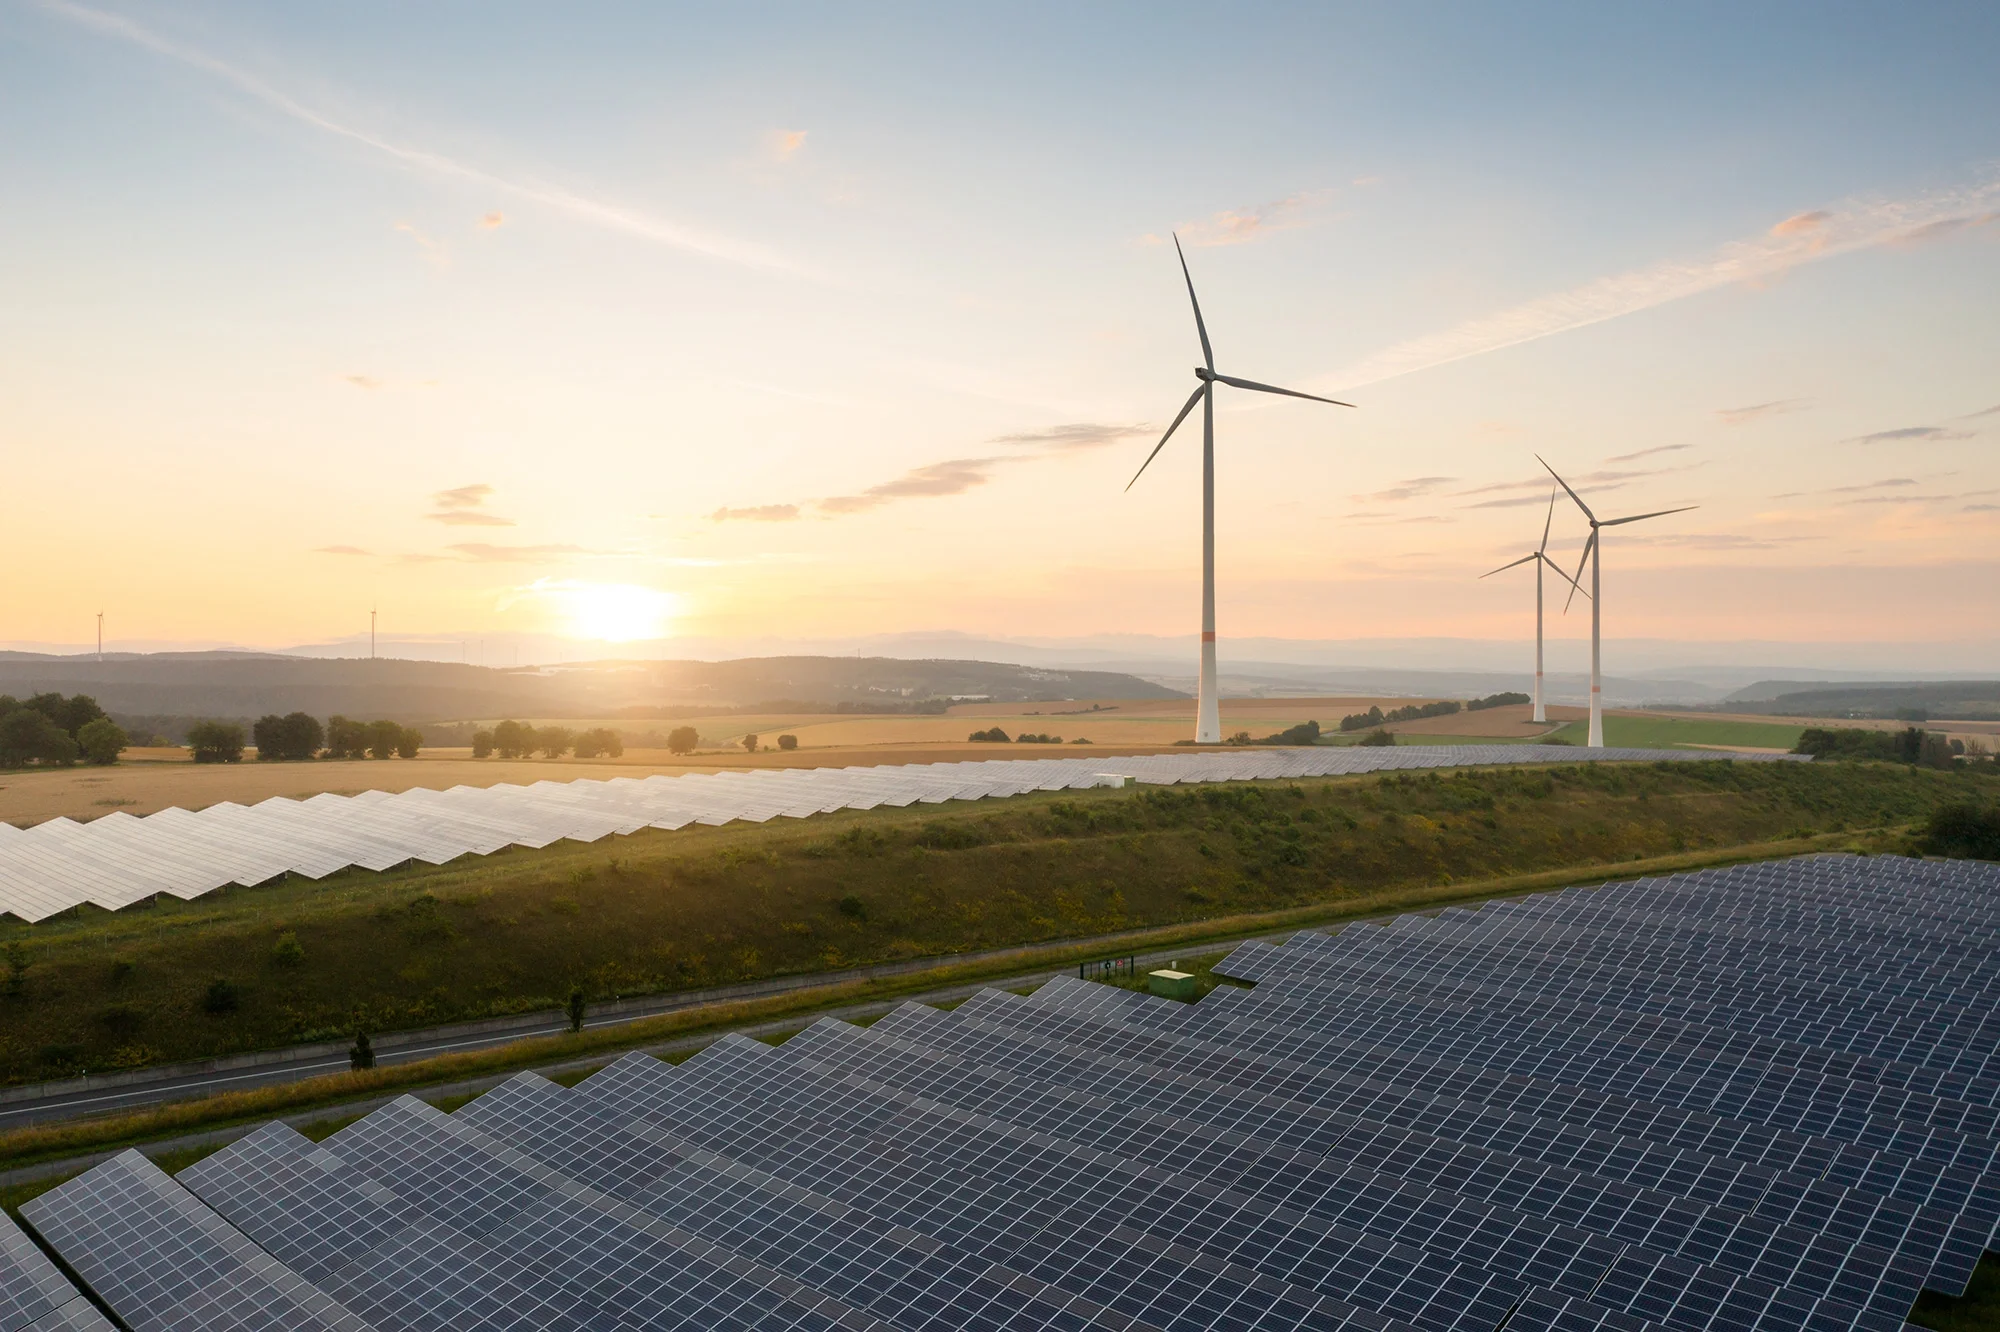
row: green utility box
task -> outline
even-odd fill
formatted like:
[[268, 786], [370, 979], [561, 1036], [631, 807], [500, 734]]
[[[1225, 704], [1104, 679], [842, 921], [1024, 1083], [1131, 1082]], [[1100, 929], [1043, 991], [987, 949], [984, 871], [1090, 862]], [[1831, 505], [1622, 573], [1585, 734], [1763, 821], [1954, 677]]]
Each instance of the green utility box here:
[[1150, 993], [1164, 997], [1181, 1000], [1189, 1000], [1195, 997], [1196, 978], [1190, 974], [1168, 969], [1151, 971], [1148, 978]]

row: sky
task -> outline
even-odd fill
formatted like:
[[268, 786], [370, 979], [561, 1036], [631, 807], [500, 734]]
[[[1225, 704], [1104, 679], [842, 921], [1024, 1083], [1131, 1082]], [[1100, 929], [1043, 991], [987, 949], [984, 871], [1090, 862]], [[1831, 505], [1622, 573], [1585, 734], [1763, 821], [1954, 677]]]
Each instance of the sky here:
[[[945, 631], [991, 636], [1188, 635], [1199, 625], [1199, 417], [1125, 488], [1191, 390], [1200, 349], [1171, 238], [1179, 234], [1222, 372], [1353, 402], [1352, 410], [1222, 388], [1217, 402], [1219, 632], [1229, 637], [1522, 639], [1532, 631], [1532, 574], [1478, 575], [1535, 547], [1550, 507], [1545, 458], [1601, 517], [1700, 507], [1606, 532], [1605, 634], [1686, 643], [1994, 643], [2000, 525], [2000, 10], [1981, 4], [1077, 6], [264, 5], [0, 0], [0, 449], [9, 477], [0, 541], [0, 643], [87, 644], [101, 609], [109, 642], [293, 644], [385, 634], [723, 642]], [[1563, 497], [1548, 548], [1573, 569], [1586, 528]]]

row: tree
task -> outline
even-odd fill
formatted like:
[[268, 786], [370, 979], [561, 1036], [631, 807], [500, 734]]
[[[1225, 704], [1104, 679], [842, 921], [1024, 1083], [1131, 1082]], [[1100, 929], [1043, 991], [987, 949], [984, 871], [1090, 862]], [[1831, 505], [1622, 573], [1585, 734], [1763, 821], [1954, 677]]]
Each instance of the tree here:
[[798, 747], [798, 737], [793, 734], [781, 734], [777, 739], [778, 748], [782, 751], [795, 751]]
[[376, 1058], [368, 1033], [359, 1030], [356, 1034], [355, 1042], [349, 1052], [351, 1070], [357, 1072], [373, 1069], [376, 1065]]
[[1922, 845], [1923, 849], [1933, 854], [1956, 858], [2000, 860], [2000, 808], [1982, 808], [1973, 802], [1963, 802], [1940, 807], [1930, 815]]
[[396, 747], [397, 758], [412, 759], [418, 757], [423, 741], [422, 733], [413, 728], [401, 727]]
[[22, 705], [0, 717], [0, 767], [21, 767], [31, 763], [65, 766], [75, 761], [80, 752], [76, 742], [40, 710]]
[[671, 753], [684, 755], [692, 753], [698, 745], [699, 739], [696, 728], [689, 726], [682, 726], [674, 729], [668, 736], [668, 747]]
[[987, 730], [975, 731], [968, 736], [970, 742], [1011, 743], [1010, 737], [1000, 726], [995, 726]]
[[1393, 747], [1397, 743], [1394, 735], [1385, 729], [1377, 728], [1355, 743], [1359, 746], [1368, 747]]
[[574, 740], [573, 752], [578, 759], [591, 759], [601, 757], [621, 757], [623, 752], [622, 740], [617, 733], [609, 728], [593, 728], [579, 733]]
[[344, 760], [358, 759], [366, 756], [369, 739], [369, 727], [364, 723], [336, 715], [327, 722], [325, 738], [328, 758]]
[[80, 730], [78, 744], [89, 762], [99, 765], [115, 764], [121, 751], [126, 747], [126, 735], [122, 727], [103, 716], [86, 723]]
[[187, 742], [195, 763], [233, 763], [241, 760], [246, 738], [242, 725], [217, 721], [203, 721], [190, 726], [187, 732]]
[[309, 760], [317, 756], [326, 735], [317, 719], [300, 710], [281, 717], [273, 714], [260, 718], [252, 727], [252, 737], [260, 761], [286, 761]]
[[476, 759], [484, 759], [489, 757], [493, 754], [495, 747], [495, 739], [494, 732], [490, 730], [476, 730], [472, 738], [472, 757]]
[[566, 1007], [569, 1029], [574, 1034], [582, 1031], [586, 1014], [586, 1002], [583, 990], [579, 988], [573, 988], [569, 995]]
[[514, 760], [530, 756], [537, 745], [534, 728], [510, 719], [502, 721], [495, 726], [492, 733], [494, 751], [501, 759]]
[[568, 729], [558, 726], [549, 726], [534, 730], [533, 748], [540, 750], [548, 760], [562, 757], [570, 748], [573, 742], [573, 735]]
[[741, 742], [746, 752], [755, 753], [759, 745], [759, 736], [753, 733], [744, 735]]
[[51, 718], [74, 739], [80, 739], [82, 729], [92, 722], [107, 718], [104, 710], [92, 697], [79, 693], [62, 702], [57, 713]]
[[385, 760], [395, 757], [401, 745], [403, 728], [397, 723], [387, 720], [378, 720], [368, 725], [368, 738], [367, 751], [370, 759]]

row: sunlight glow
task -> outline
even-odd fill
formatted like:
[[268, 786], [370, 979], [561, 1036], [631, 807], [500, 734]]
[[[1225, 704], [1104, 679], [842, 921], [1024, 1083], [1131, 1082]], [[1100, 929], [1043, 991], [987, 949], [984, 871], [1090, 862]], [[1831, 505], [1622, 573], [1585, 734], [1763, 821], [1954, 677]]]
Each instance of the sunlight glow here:
[[566, 631], [576, 638], [620, 643], [664, 637], [671, 621], [680, 610], [681, 600], [676, 594], [641, 585], [543, 579], [526, 590], [555, 604], [566, 621]]

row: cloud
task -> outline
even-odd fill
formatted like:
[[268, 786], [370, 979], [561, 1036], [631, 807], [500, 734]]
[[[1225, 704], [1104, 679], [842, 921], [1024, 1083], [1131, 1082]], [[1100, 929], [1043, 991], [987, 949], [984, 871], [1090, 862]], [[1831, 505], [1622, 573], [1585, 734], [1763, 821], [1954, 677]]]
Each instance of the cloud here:
[[288, 95], [255, 75], [193, 47], [170, 40], [125, 17], [66, 0], [36, 0], [43, 9], [106, 36], [117, 38], [211, 75], [279, 113], [328, 134], [362, 145], [403, 165], [435, 176], [471, 183], [539, 204], [589, 224], [722, 261], [758, 269], [803, 273], [797, 264], [759, 245], [681, 225], [531, 178], [506, 178], [440, 154], [393, 142], [336, 120]]
[[1858, 493], [1878, 489], [1910, 486], [1918, 484], [1913, 478], [1887, 478], [1874, 482], [1831, 488], [1828, 493]]
[[448, 249], [443, 243], [425, 235], [413, 225], [406, 222], [396, 222], [391, 229], [409, 235], [420, 247], [426, 260], [439, 266], [450, 266], [450, 254]]
[[1865, 444], [1910, 441], [1941, 442], [1973, 438], [1973, 432], [1952, 430], [1937, 426], [1915, 426], [1875, 432], [1850, 438], [1843, 442], [1856, 442]]
[[765, 505], [736, 508], [720, 507], [708, 516], [714, 522], [735, 521], [775, 522], [793, 521], [799, 517], [800, 509], [797, 504], [769, 504]]
[[439, 491], [431, 496], [435, 511], [422, 516], [431, 521], [453, 526], [510, 527], [517, 525], [514, 521], [483, 510], [483, 506], [495, 490], [491, 485], [480, 483]]
[[1987, 220], [2000, 196], [2000, 175], [1973, 184], [1903, 200], [1858, 197], [1825, 210], [1808, 226], [1802, 213], [1759, 235], [1690, 258], [1666, 261], [1602, 278], [1461, 323], [1451, 328], [1393, 345], [1319, 379], [1320, 388], [1352, 389], [1632, 314], [1732, 284], [1772, 276], [1807, 262], [1931, 235], [1940, 228]]
[[1916, 228], [1895, 239], [1898, 245], [1911, 246], [1944, 239], [1960, 231], [1992, 224], [2000, 220], [2000, 211], [1990, 211], [1980, 214], [1942, 219]]
[[479, 221], [478, 225], [481, 229], [488, 230], [496, 229], [504, 225], [506, 219], [503, 213], [496, 211], [485, 214]]
[[370, 376], [358, 374], [344, 376], [344, 382], [364, 390], [378, 390], [385, 386], [383, 382]]
[[372, 553], [365, 549], [350, 545], [331, 545], [315, 548], [315, 553], [322, 553], [340, 556], [367, 556]]
[[944, 496], [958, 494], [985, 484], [993, 467], [1011, 459], [987, 457], [948, 460], [914, 468], [897, 479], [871, 487], [856, 495], [831, 497], [817, 502], [823, 512], [842, 515], [868, 511], [895, 500], [904, 498]]
[[1073, 423], [1040, 430], [994, 436], [989, 442], [1001, 445], [1023, 445], [1059, 452], [1092, 449], [1109, 445], [1130, 437], [1148, 434], [1151, 427], [1145, 423], [1126, 425], [1095, 423]]
[[1820, 230], [1833, 216], [1823, 209], [1796, 214], [1783, 220], [1771, 227], [1769, 234], [1774, 237], [1787, 237]]
[[453, 543], [447, 548], [469, 561], [480, 563], [517, 563], [543, 561], [592, 553], [586, 548], [570, 544], [508, 545], [496, 545], [478, 542]]
[[1626, 454], [1613, 456], [1605, 461], [1612, 463], [1628, 462], [1655, 455], [1689, 449], [1694, 446], [1683, 443], [1678, 443], [1661, 446], [1657, 446]]
[[1638, 545], [1724, 551], [1770, 549], [1778, 545], [1813, 539], [1805, 536], [1760, 537], [1734, 534], [1700, 533], [1656, 533], [1621, 531], [1615, 538], [1619, 545]]
[[[1459, 507], [1467, 509], [1518, 507], [1547, 502], [1550, 492], [1557, 488], [1554, 480], [1545, 473], [1538, 477], [1532, 476], [1523, 480], [1492, 483], [1457, 492], [1454, 496], [1460, 498], [1497, 492], [1526, 491], [1530, 493], [1516, 497], [1487, 500]], [[1628, 470], [1601, 469], [1596, 471], [1571, 475], [1565, 478], [1581, 492], [1596, 493], [1622, 488], [1631, 481], [1692, 470], [1704, 466], [1701, 461], [1674, 467]]]
[[1975, 419], [1993, 415], [2000, 414], [2000, 404], [1954, 419], [1966, 420]]
[[766, 140], [767, 149], [773, 160], [782, 163], [790, 161], [803, 147], [807, 138], [807, 132], [802, 130], [780, 131], [771, 131]]
[[432, 497], [433, 504], [440, 509], [468, 509], [480, 507], [494, 492], [494, 487], [488, 484], [479, 483], [435, 492]]
[[1426, 476], [1401, 481], [1384, 490], [1368, 494], [1355, 495], [1350, 497], [1354, 502], [1362, 503], [1396, 502], [1424, 496], [1455, 482], [1458, 478], [1442, 476]]
[[1716, 414], [1723, 424], [1732, 426], [1744, 424], [1768, 416], [1798, 411], [1809, 405], [1809, 399], [1788, 399], [1771, 401], [1733, 409], [1719, 409]]
[[[1182, 225], [1176, 231], [1187, 248], [1203, 248], [1243, 244], [1258, 241], [1273, 233], [1308, 226], [1317, 220], [1316, 209], [1332, 193], [1328, 189], [1296, 193], [1275, 201], [1240, 209], [1227, 209], [1200, 220]], [[1162, 238], [1150, 234], [1141, 239], [1147, 243], [1162, 243]]]
[[1962, 506], [1962, 512], [1989, 512], [2000, 511], [2000, 505], [1985, 503], [1971, 504]]

